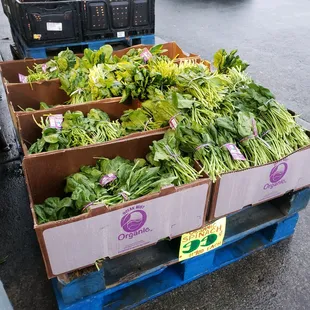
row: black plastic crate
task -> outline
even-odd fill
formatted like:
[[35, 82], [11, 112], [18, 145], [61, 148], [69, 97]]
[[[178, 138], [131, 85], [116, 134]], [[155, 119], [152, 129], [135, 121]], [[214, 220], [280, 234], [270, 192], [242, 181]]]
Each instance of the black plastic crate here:
[[58, 43], [72, 43], [82, 41], [82, 36], [80, 16], [80, 3], [77, 1], [41, 1], [35, 2], [31, 1], [7, 0], [8, 1], [12, 1], [11, 6], [12, 18], [11, 22], [25, 42], [27, 46], [33, 47]]
[[155, 22], [155, 0], [96, 0], [83, 0], [81, 3], [83, 38], [85, 40], [93, 40], [107, 38], [120, 38], [129, 36], [150, 34], [154, 34]]

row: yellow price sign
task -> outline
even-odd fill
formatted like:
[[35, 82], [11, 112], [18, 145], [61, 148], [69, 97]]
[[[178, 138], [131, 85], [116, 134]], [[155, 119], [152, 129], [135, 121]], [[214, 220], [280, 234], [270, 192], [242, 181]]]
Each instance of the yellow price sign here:
[[212, 250], [222, 245], [224, 239], [226, 227], [226, 218], [222, 218], [201, 229], [188, 233], [182, 235], [179, 253], [179, 261], [181, 261], [203, 254]]

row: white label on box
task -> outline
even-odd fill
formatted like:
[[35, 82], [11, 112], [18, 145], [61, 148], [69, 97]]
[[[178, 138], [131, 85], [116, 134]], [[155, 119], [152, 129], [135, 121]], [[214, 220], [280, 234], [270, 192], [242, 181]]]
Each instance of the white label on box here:
[[125, 32], [123, 31], [119, 32], [117, 32], [117, 37], [120, 38], [121, 38], [125, 37]]
[[49, 260], [53, 274], [57, 275], [92, 264], [99, 259], [109, 257], [114, 257], [136, 249], [150, 245], [166, 237], [175, 237], [189, 231], [199, 229], [205, 221], [204, 216], [209, 185], [204, 183], [181, 191], [136, 204], [114, 211], [71, 223], [47, 229], [43, 233], [45, 243]]
[[46, 24], [47, 30], [48, 31], [61, 31], [63, 30], [62, 23], [47, 22]]

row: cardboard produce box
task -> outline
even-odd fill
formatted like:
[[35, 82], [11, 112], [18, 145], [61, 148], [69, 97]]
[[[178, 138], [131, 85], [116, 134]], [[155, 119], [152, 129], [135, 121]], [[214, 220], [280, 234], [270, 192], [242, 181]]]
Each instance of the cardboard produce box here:
[[[42, 203], [46, 198], [53, 196], [62, 196], [66, 177], [79, 171], [80, 167], [84, 165], [95, 165], [98, 157], [112, 158], [119, 156], [132, 160], [141, 157], [145, 157], [153, 141], [163, 138], [163, 133], [154, 133], [153, 135], [131, 138], [122, 141], [113, 142], [107, 145], [92, 146], [76, 149], [67, 150], [50, 155], [24, 158], [23, 164], [35, 229], [43, 256], [47, 272], [49, 278], [80, 268], [95, 264], [96, 260], [107, 257], [112, 258], [156, 243], [165, 237], [174, 238], [187, 232], [201, 228], [205, 223], [209, 202], [211, 183], [209, 179], [201, 179], [185, 185], [177, 187], [173, 186], [164, 188], [158, 193], [152, 194], [108, 208], [103, 206], [81, 215], [69, 219], [38, 225], [34, 209], [34, 204]], [[134, 227], [128, 224], [132, 221], [136, 221]]]
[[[51, 80], [53, 81], [38, 83], [34, 83], [31, 88], [28, 84], [12, 84], [9, 91], [7, 89], [7, 100], [10, 112], [15, 128], [18, 129], [17, 120], [17, 113], [25, 113], [22, 111], [27, 108], [40, 109], [40, 102], [44, 102], [50, 105], [62, 105], [71, 98], [67, 95], [64, 91], [60, 89], [60, 84], [59, 80]], [[51, 109], [44, 111], [53, 111]], [[7, 86], [5, 84], [5, 89]]]
[[[91, 104], [95, 107], [97, 103], [100, 104], [106, 103], [110, 105], [113, 103], [119, 104], [121, 97], [108, 98], [96, 101], [72, 105], [65, 104], [70, 98], [64, 91], [60, 89], [60, 84], [59, 80], [53, 80], [49, 81], [45, 81], [41, 83], [33, 83], [31, 89], [28, 84], [14, 84], [7, 93], [9, 110], [16, 130], [19, 132], [18, 117], [24, 115], [29, 115], [37, 113], [48, 114], [55, 113], [63, 108], [64, 109], [80, 110], [84, 105]], [[50, 106], [56, 106], [45, 110], [40, 110], [40, 102], [44, 102]], [[24, 112], [25, 108], [32, 108], [38, 111]], [[128, 100], [127, 103], [132, 101]]]
[[[40, 138], [42, 137], [42, 129], [35, 123], [34, 119], [38, 122], [40, 122], [41, 117], [46, 118], [49, 114], [60, 114], [64, 115], [67, 111], [82, 111], [85, 117], [89, 111], [94, 108], [99, 109], [107, 113], [112, 121], [120, 118], [126, 110], [131, 109], [135, 110], [141, 106], [140, 100], [129, 100], [125, 103], [120, 103], [113, 98], [111, 99], [107, 99], [91, 102], [85, 104], [65, 106], [56, 107], [52, 109], [51, 113], [46, 113], [51, 111], [49, 110], [19, 113], [17, 114], [18, 122], [18, 131], [20, 136], [21, 144], [25, 156], [44, 156], [47, 154], [60, 152], [61, 150], [52, 151], [35, 154], [28, 154], [28, 148]], [[97, 145], [109, 143], [113, 141], [119, 141], [126, 138], [152, 134], [157, 132], [161, 133], [166, 131], [168, 127], [159, 129], [141, 132], [132, 133], [126, 136], [123, 136], [117, 139], [95, 144]]]
[[11, 105], [14, 112], [22, 112], [27, 108], [32, 108], [39, 111], [41, 101], [53, 106], [65, 104], [70, 98], [66, 93], [66, 92], [60, 89], [61, 85], [59, 80], [53, 80], [49, 81], [45, 81], [38, 83], [33, 83], [31, 88], [28, 84], [15, 84], [11, 85], [10, 89], [7, 93], [8, 100], [8, 104]]
[[283, 195], [291, 191], [295, 191], [310, 186], [310, 175], [309, 171], [310, 163], [310, 145], [299, 150], [279, 161], [264, 165], [251, 168], [244, 170], [223, 174], [216, 182], [213, 187], [213, 192], [212, 201], [208, 218], [210, 221], [240, 210], [245, 207], [252, 205], [256, 205]]

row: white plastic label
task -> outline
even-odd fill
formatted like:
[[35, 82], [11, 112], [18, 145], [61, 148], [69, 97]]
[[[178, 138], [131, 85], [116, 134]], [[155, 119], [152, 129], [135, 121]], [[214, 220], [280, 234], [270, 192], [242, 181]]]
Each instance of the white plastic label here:
[[48, 22], [46, 23], [47, 31], [60, 31], [64, 30], [62, 28], [62, 23], [58, 23]]
[[120, 38], [121, 38], [125, 37], [125, 32], [123, 31], [119, 32], [117, 32], [117, 37]]

